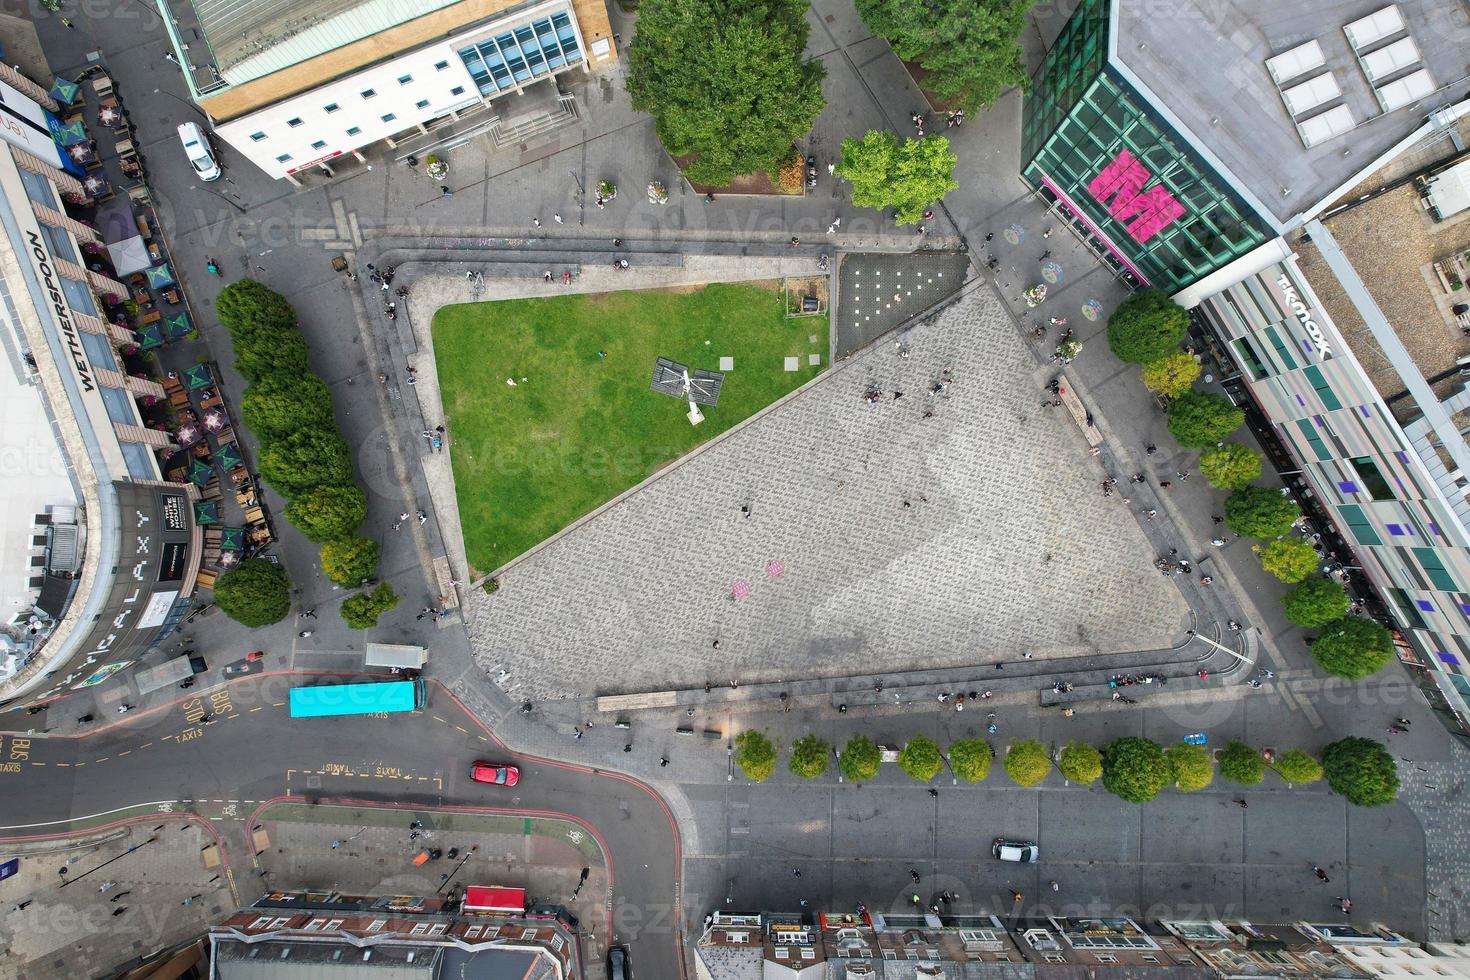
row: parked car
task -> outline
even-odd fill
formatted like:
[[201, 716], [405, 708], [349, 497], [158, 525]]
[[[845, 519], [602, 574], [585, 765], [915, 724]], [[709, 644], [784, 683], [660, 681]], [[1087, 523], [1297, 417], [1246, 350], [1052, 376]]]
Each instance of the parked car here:
[[519, 768], [512, 765], [495, 763], [477, 759], [472, 765], [470, 772], [470, 778], [477, 782], [513, 787], [518, 784], [520, 776]]
[[611, 946], [608, 951], [607, 957], [608, 973], [608, 980], [632, 980], [628, 952], [625, 946]]
[[1010, 841], [1003, 838], [996, 838], [993, 843], [992, 853], [995, 858], [1002, 861], [1021, 863], [1036, 863], [1039, 858], [1039, 847], [1035, 842], [1027, 841]]
[[218, 179], [222, 172], [208, 139], [199, 124], [194, 122], [185, 122], [177, 127], [178, 134], [188, 159], [199, 178], [204, 181], [212, 181]]

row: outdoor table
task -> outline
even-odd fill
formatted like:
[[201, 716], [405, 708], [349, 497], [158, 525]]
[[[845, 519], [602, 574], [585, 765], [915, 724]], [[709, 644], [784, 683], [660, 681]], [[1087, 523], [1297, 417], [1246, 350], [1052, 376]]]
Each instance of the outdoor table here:
[[151, 310], [141, 315], [141, 324], [146, 325], [157, 323], [162, 319], [162, 315], [160, 311], [156, 310]]

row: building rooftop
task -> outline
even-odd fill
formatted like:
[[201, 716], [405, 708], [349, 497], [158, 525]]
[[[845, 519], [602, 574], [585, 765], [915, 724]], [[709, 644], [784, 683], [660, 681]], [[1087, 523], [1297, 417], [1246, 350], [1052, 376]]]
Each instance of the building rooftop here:
[[[1115, 0], [1117, 57], [1128, 74], [1173, 116], [1176, 127], [1191, 134], [1240, 181], [1239, 189], [1285, 227], [1412, 133], [1433, 111], [1463, 99], [1470, 90], [1470, 13], [1463, 4], [1431, 0], [1317, 0], [1309, 4], [1284, 4], [1276, 0], [1237, 0], [1226, 5], [1205, 0], [1175, 0], [1165, 12], [1147, 0]], [[1401, 14], [1363, 20], [1392, 6]]]

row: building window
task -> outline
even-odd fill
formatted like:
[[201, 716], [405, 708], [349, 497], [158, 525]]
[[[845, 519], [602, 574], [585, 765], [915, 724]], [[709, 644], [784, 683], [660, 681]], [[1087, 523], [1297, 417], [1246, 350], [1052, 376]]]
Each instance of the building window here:
[[1385, 526], [1392, 536], [1403, 536], [1413, 532], [1405, 527], [1407, 526], [1396, 523], [1386, 523]]
[[326, 142], [322, 140], [317, 140], [319, 141], [314, 141], [311, 145], [312, 149], [320, 150], [326, 146]]
[[299, 127], [303, 125], [303, 120], [299, 117], [295, 117], [288, 120], [287, 123], [288, 127], [293, 128]]
[[1426, 612], [1434, 612], [1434, 606], [1431, 601], [1424, 599], [1417, 599], [1416, 604], [1421, 611]]
[[1234, 341], [1238, 356], [1242, 364], [1251, 375], [1253, 380], [1261, 380], [1269, 376], [1272, 372], [1248, 337], [1242, 337]]
[[264, 132], [257, 132], [251, 134], [249, 138], [256, 143], [267, 138], [267, 134]]
[[357, 127], [349, 127], [346, 131], [346, 135], [355, 137], [361, 133], [361, 129]]
[[362, 99], [367, 100], [375, 97], [377, 93], [374, 89], [369, 88], [360, 93]]
[[1282, 339], [1276, 327], [1270, 327], [1265, 330], [1266, 335], [1280, 358], [1285, 370], [1293, 370], [1298, 366], [1289, 348]]
[[1461, 660], [1457, 655], [1443, 651], [1436, 651], [1436, 656], [1444, 663], [1453, 666], [1457, 666], [1461, 664]]
[[1326, 408], [1332, 412], [1339, 409], [1343, 406], [1335, 393], [1327, 382], [1320, 368], [1314, 365], [1309, 365], [1303, 371]]
[[420, 109], [424, 109], [428, 107], [430, 103], [429, 100], [420, 100], [415, 103], [416, 108]]
[[1343, 504], [1338, 507], [1339, 515], [1358, 544], [1366, 545], [1382, 545], [1382, 539], [1373, 526], [1360, 506], [1353, 504]]
[[1358, 457], [1349, 461], [1362, 481], [1363, 485], [1373, 500], [1393, 499], [1393, 493], [1374, 460], [1370, 457]]
[[281, 154], [276, 157], [276, 161], [279, 163], [284, 163], [290, 161], [293, 157], [289, 154]]
[[441, 61], [434, 64], [435, 71], [441, 71], [446, 70], [449, 66], [449, 61]]
[[331, 103], [323, 107], [325, 113], [330, 114], [339, 111], [340, 107], [338, 103]]
[[380, 117], [382, 122], [387, 123], [394, 121], [396, 118], [396, 114], [392, 113], [387, 113]]
[[1339, 491], [1344, 494], [1357, 494], [1361, 492], [1359, 485], [1353, 481], [1338, 481], [1337, 486]]
[[1401, 615], [1403, 623], [1410, 629], [1427, 629], [1427, 624], [1421, 615], [1418, 607], [1405, 590], [1398, 588], [1389, 588], [1387, 591], [1395, 606]]
[[1295, 421], [1302, 435], [1320, 462], [1334, 458], [1332, 452], [1316, 430], [1316, 424], [1322, 420], [1322, 416], [1316, 416], [1315, 420], [1301, 419]]
[[461, 96], [464, 92], [464, 88], [461, 86], [456, 86], [449, 91], [452, 96]]
[[398, 76], [397, 82], [400, 86], [410, 84], [414, 81], [411, 75]]
[[1444, 591], [1460, 591], [1458, 586], [1441, 561], [1440, 555], [1434, 548], [1413, 548], [1412, 551], [1429, 579], [1435, 588]]

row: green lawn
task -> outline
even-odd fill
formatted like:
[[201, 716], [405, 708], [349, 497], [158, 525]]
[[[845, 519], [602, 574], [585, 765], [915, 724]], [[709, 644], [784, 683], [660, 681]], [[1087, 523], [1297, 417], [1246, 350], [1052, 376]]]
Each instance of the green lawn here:
[[[827, 317], [785, 318], [778, 286], [761, 282], [457, 305], [440, 309], [433, 322], [435, 354], [452, 443], [451, 452], [468, 561], [482, 573], [498, 567], [693, 448], [733, 426], [825, 369], [828, 349]], [[697, 368], [718, 370], [721, 356], [734, 357], [717, 406], [702, 408], [706, 419], [696, 428], [686, 419], [687, 403], [651, 391], [650, 379], [658, 355]], [[797, 371], [784, 370], [787, 356], [800, 357]], [[807, 354], [821, 354], [821, 365], [809, 367]]]

